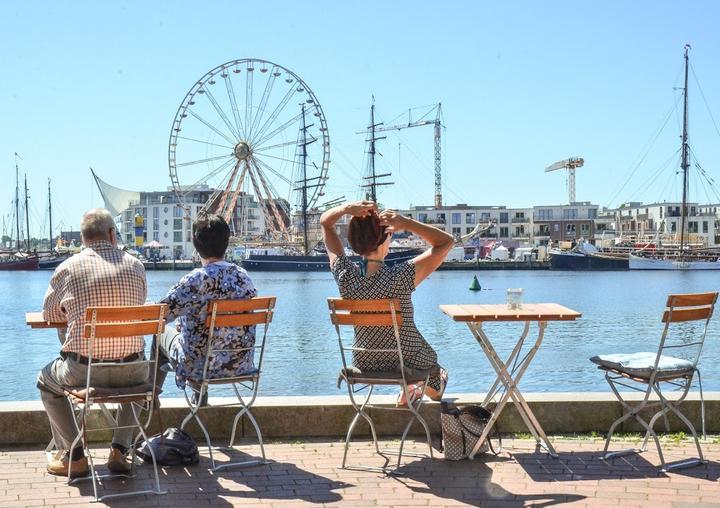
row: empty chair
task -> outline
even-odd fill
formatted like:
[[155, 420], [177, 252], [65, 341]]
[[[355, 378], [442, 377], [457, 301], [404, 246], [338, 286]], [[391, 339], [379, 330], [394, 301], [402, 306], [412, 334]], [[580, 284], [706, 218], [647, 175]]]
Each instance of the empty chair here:
[[[422, 426], [426, 435], [430, 458], [433, 456], [429, 427], [419, 412], [423, 402], [423, 394], [429, 378], [434, 369], [418, 370], [405, 366], [401, 347], [400, 330], [402, 319], [400, 312], [400, 304], [399, 299], [355, 300], [328, 298], [331, 320], [336, 329], [342, 361], [342, 369], [339, 376], [339, 382], [346, 382], [351, 403], [356, 412], [347, 432], [341, 468], [389, 472], [390, 456], [397, 455], [397, 467], [400, 467], [406, 437], [414, 421], [418, 421]], [[385, 458], [385, 463], [382, 467], [360, 466], [346, 466], [349, 443], [354, 429], [361, 417], [369, 424], [376, 453]], [[374, 423], [367, 409], [377, 409], [411, 414], [401, 436], [399, 450], [380, 449]], [[386, 327], [391, 328], [395, 338], [395, 347], [386, 349], [373, 349], [346, 345], [342, 330], [343, 326], [362, 327]], [[354, 366], [348, 361], [347, 354], [359, 354], [397, 355], [399, 368], [392, 371], [362, 371]], [[397, 407], [379, 406], [372, 403], [371, 399], [374, 388], [379, 385], [391, 385], [400, 386], [408, 403], [406, 406]], [[422, 382], [422, 393], [417, 398], [410, 395], [410, 384]], [[409, 456], [426, 456], [415, 453], [405, 452]]]
[[[150, 493], [164, 494], [160, 487], [159, 475], [152, 448], [149, 448], [153, 458], [154, 488], [98, 496], [98, 479], [135, 476], [135, 446], [140, 436], [147, 441], [146, 428], [151, 420], [155, 398], [154, 381], [132, 386], [112, 387], [112, 376], [102, 374], [112, 367], [116, 376], [119, 369], [133, 370], [143, 366], [149, 372], [155, 372], [154, 359], [146, 360], [144, 354], [138, 355], [138, 360], [125, 362], [99, 359], [94, 357], [94, 351], [102, 340], [120, 337], [158, 334], [164, 331], [166, 305], [146, 305], [141, 306], [107, 307], [88, 307], [86, 311], [86, 322], [83, 335], [88, 339], [89, 353], [87, 359], [87, 380], [85, 386], [67, 390], [66, 395], [75, 412], [77, 435], [70, 449], [74, 449], [81, 442], [89, 461], [94, 495], [98, 501], [106, 498]], [[133, 428], [138, 431], [132, 446], [130, 473], [98, 475], [88, 446], [87, 433], [93, 431], [126, 429]], [[93, 406], [98, 406], [102, 412], [104, 425], [88, 427], [89, 413]], [[123, 405], [122, 411], [130, 410], [132, 418], [128, 424], [127, 413], [122, 416], [120, 406], [114, 414], [109, 404]], [[107, 377], [107, 384], [99, 385], [93, 381]], [[69, 483], [72, 476], [72, 461], [68, 473]], [[72, 481], [79, 481], [87, 478], [78, 478]], [[156, 350], [152, 358], [157, 358]], [[145, 413], [141, 422], [141, 412]]]
[[[653, 438], [660, 458], [662, 471], [694, 465], [705, 462], [695, 428], [690, 421], [681, 411], [680, 406], [686, 398], [696, 374], [700, 383], [701, 417], [704, 433], [704, 405], [700, 375], [697, 365], [704, 343], [709, 321], [712, 316], [718, 292], [669, 295], [662, 317], [664, 326], [657, 351], [626, 354], [599, 355], [589, 359], [605, 372], [605, 378], [626, 413], [616, 420], [610, 428], [605, 444], [603, 459], [633, 453], [646, 451], [649, 438]], [[666, 465], [660, 441], [653, 427], [662, 416], [669, 431], [668, 414], [673, 414], [683, 422], [693, 436], [699, 457]], [[618, 425], [633, 417], [646, 431], [642, 448], [607, 452], [613, 433]], [[626, 400], [624, 396], [628, 393], [619, 390], [620, 386], [636, 391], [644, 392], [644, 397], [639, 402]], [[639, 412], [649, 408], [655, 410], [648, 422]], [[679, 392], [679, 396], [672, 399], [668, 398], [669, 391]]]
[[[205, 437], [213, 470], [237, 466], [246, 466], [265, 463], [266, 459], [261, 431], [251, 411], [251, 407], [256, 398], [259, 383], [268, 327], [272, 320], [276, 297], [256, 297], [251, 299], [241, 300], [214, 300], [209, 302], [205, 325], [209, 331], [202, 376], [198, 378], [188, 377], [184, 392], [186, 400], [190, 408], [190, 413], [182, 420], [181, 429], [193, 419], [197, 422]], [[200, 410], [205, 407], [209, 386], [230, 385], [238, 401], [212, 407], [238, 406], [239, 409], [233, 420], [230, 440], [227, 449], [231, 449], [234, 445], [237, 427], [243, 414], [247, 416], [256, 433], [262, 458], [244, 461], [228, 462], [217, 465], [213, 455], [213, 445], [209, 434], [199, 415]], [[262, 339], [247, 347], [229, 347], [218, 344], [216, 332], [223, 328], [246, 327], [255, 325], [263, 325]], [[216, 360], [222, 362], [247, 355], [253, 355], [256, 351], [259, 356], [255, 368], [248, 372], [227, 377], [213, 377], [208, 367]]]

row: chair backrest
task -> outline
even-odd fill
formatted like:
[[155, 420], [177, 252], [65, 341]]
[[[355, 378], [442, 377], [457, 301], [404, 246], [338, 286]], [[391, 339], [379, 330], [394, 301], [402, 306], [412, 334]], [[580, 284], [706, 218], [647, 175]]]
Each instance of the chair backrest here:
[[[718, 297], [718, 292], [708, 292], [706, 293], [680, 294], [672, 294], [668, 296], [665, 309], [662, 316], [662, 321], [665, 325], [656, 362], [656, 368], [661, 354], [670, 354], [674, 356], [682, 356], [696, 366], [703, 347], [709, 321], [713, 314], [716, 301]], [[670, 336], [672, 326], [673, 336]]]
[[[213, 300], [208, 303], [208, 314], [204, 324], [208, 330], [208, 341], [203, 374], [203, 381], [207, 379], [207, 371], [212, 357], [216, 354], [222, 352], [229, 352], [235, 354], [242, 354], [251, 351], [259, 351], [259, 358], [256, 365], [257, 371], [261, 370], [268, 327], [273, 318], [276, 296], [265, 296], [242, 300]], [[220, 328], [234, 328], [251, 326], [253, 325], [263, 325], [263, 331], [262, 338], [258, 341], [257, 333], [254, 345], [246, 347], [220, 348], [214, 343], [215, 331]]]
[[[335, 325], [343, 364], [343, 368], [347, 369], [348, 365], [345, 351], [369, 353], [383, 353], [398, 356], [400, 369], [404, 376], [405, 371], [400, 338], [400, 327], [403, 321], [400, 309], [400, 299], [375, 299], [357, 300], [337, 298], [328, 298], [328, 304], [330, 312], [331, 322]], [[366, 327], [383, 327], [392, 329], [395, 339], [395, 347], [382, 349], [351, 346], [346, 346], [343, 342], [341, 326]]]
[[[84, 337], [88, 339], [88, 365], [85, 392], [84, 392], [86, 404], [96, 393], [98, 398], [109, 399], [114, 397], [125, 398], [135, 395], [139, 396], [154, 392], [156, 369], [152, 367], [158, 356], [157, 345], [160, 341], [155, 341], [156, 349], [149, 359], [142, 356], [134, 361], [121, 363], [94, 358], [94, 351], [98, 342], [118, 338], [160, 334], [164, 333], [167, 304], [153, 304], [151, 305], [127, 306], [90, 307], [86, 308], [86, 323], [84, 327]], [[145, 364], [153, 374], [152, 384], [148, 383], [126, 388], [118, 387], [99, 390], [91, 385], [92, 370], [111, 367], [134, 368], [140, 364]]]

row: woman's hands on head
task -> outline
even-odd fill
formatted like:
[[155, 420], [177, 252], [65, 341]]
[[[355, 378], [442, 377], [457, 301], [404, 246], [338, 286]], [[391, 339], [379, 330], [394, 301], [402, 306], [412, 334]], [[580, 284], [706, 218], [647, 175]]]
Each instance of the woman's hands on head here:
[[345, 207], [345, 213], [346, 213], [355, 217], [365, 217], [372, 214], [373, 212], [377, 213], [377, 206], [375, 202], [364, 200], [346, 204]]
[[404, 229], [403, 225], [405, 224], [406, 218], [394, 210], [387, 209], [382, 212], [379, 215], [381, 225], [392, 229], [393, 232], [398, 232]]

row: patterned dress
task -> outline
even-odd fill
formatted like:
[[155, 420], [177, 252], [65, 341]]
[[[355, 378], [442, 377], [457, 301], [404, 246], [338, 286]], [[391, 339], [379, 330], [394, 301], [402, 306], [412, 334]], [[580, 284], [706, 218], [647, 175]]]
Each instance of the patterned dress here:
[[[337, 283], [341, 297], [347, 299], [385, 299], [396, 298], [400, 300], [400, 308], [403, 322], [400, 328], [400, 339], [404, 362], [407, 367], [424, 370], [438, 367], [436, 353], [419, 332], [414, 322], [414, 310], [410, 294], [415, 290], [415, 265], [411, 262], [398, 263], [392, 266], [384, 265], [376, 272], [369, 276], [362, 276], [359, 267], [346, 256], [339, 256], [330, 267]], [[372, 327], [355, 327], [355, 347], [383, 349], [396, 347], [396, 340], [392, 329]], [[362, 370], [374, 371], [395, 370], [399, 369], [399, 360], [395, 354], [358, 352], [353, 357], [353, 365]], [[428, 386], [438, 390], [442, 389], [439, 373], [430, 376]]]
[[[242, 268], [226, 261], [219, 261], [194, 270], [182, 278], [160, 302], [168, 304], [167, 322], [177, 319], [177, 325], [181, 333], [179, 340], [173, 342], [170, 357], [176, 367], [176, 383], [183, 389], [186, 378], [202, 378], [207, 346], [208, 332], [204, 325], [208, 312], [208, 301], [216, 299], [248, 299], [256, 296], [257, 292], [249, 276]], [[233, 355], [229, 352], [218, 353], [212, 358], [208, 368], [208, 377], [223, 377], [244, 374], [254, 370], [253, 351], [251, 350], [241, 355]], [[215, 340], [220, 340], [218, 348], [233, 348], [252, 347], [255, 342], [255, 325], [250, 327], [220, 328], [215, 331]]]

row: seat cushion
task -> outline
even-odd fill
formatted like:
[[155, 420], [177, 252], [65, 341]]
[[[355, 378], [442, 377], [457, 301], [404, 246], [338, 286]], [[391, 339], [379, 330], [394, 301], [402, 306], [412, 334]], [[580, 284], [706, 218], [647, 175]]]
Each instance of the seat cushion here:
[[[603, 368], [619, 372], [634, 377], [642, 379], [649, 379], [652, 374], [656, 359], [658, 353], [650, 352], [640, 352], [636, 353], [597, 355], [589, 360]], [[692, 362], [679, 358], [662, 355], [658, 364], [657, 374], [656, 378], [661, 379], [680, 377], [693, 372], [693, 366]]]
[[[350, 383], [373, 384], [398, 384], [402, 383], [402, 375], [400, 370], [388, 371], [379, 371], [361, 370], [354, 366], [350, 366], [346, 369], [341, 369], [338, 378], [338, 388], [342, 379], [344, 379]], [[428, 375], [433, 373], [437, 370], [437, 366], [430, 369], [423, 370], [405, 367], [406, 382], [410, 383], [424, 381]]]

